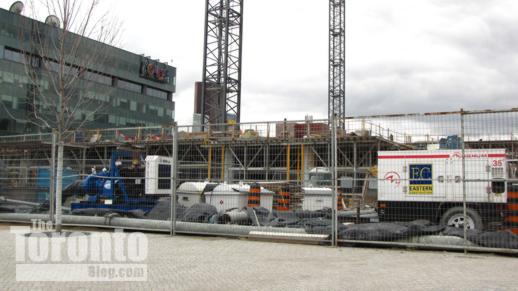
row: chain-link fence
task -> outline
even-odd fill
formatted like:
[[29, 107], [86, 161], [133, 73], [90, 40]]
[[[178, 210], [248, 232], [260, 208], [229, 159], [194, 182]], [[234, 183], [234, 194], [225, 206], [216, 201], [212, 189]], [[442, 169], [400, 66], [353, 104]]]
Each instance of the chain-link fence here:
[[[41, 135], [7, 136], [1, 137], [0, 156], [0, 213], [19, 213], [46, 214], [50, 220], [51, 197], [50, 193], [54, 192], [54, 186], [51, 182], [54, 174], [52, 160], [52, 135], [41, 134]], [[75, 181], [78, 177], [66, 177], [66, 181], [71, 180]]]
[[268, 240], [283, 240], [346, 245], [355, 244], [383, 244], [440, 248], [509, 250], [518, 248], [518, 191], [517, 167], [518, 110], [455, 112], [356, 117], [332, 122], [325, 120], [281, 121], [231, 125], [183, 126], [77, 131], [66, 136], [63, 161], [56, 159], [52, 134], [0, 138], [0, 220], [7, 220], [15, 214], [44, 214], [53, 218], [55, 183], [57, 165], [63, 163], [62, 212], [65, 224], [79, 224], [159, 230], [178, 233], [228, 235]]

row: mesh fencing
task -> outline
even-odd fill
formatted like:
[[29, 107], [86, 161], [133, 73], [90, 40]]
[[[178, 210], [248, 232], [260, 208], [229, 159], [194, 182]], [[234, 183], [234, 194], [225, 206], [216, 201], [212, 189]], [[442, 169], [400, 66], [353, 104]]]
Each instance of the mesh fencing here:
[[[63, 215], [73, 217], [102, 217], [104, 227], [114, 218], [131, 218], [117, 223], [126, 223], [128, 228], [151, 227], [175, 233], [210, 234], [247, 237], [257, 239], [299, 241], [332, 244], [386, 244], [445, 248], [507, 250], [518, 248], [518, 156], [517, 144], [518, 110], [506, 110], [393, 115], [356, 117], [341, 121], [314, 120], [247, 123], [236, 125], [183, 126], [97, 130], [82, 130], [69, 134], [64, 142], [62, 207]], [[0, 137], [0, 216], [4, 221], [9, 213], [45, 214], [54, 217], [52, 175], [57, 176], [58, 159], [52, 159], [52, 135]]]
[[20, 213], [49, 214], [50, 208], [50, 197], [49, 193], [53, 192], [51, 187], [52, 165], [51, 159], [50, 146], [43, 145], [41, 138], [52, 140], [48, 136], [40, 135], [31, 135], [29, 136], [16, 136], [2, 137], [2, 145], [0, 149], [0, 213]]

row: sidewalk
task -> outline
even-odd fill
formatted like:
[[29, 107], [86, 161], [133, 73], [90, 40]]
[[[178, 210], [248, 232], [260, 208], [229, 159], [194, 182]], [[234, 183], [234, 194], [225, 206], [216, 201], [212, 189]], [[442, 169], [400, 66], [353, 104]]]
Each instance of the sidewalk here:
[[143, 290], [327, 290], [486, 290], [518, 290], [517, 274], [518, 266], [518, 258], [487, 255], [467, 255], [455, 253], [380, 249], [334, 248], [321, 246], [259, 242], [235, 239], [183, 236], [171, 237], [159, 234], [149, 234], [148, 278], [148, 282], [98, 282], [92, 283], [70, 282], [63, 283], [15, 282], [15, 248], [14, 235], [10, 234], [7, 226], [0, 224], [0, 275], [1, 289], [8, 290], [43, 289], [48, 290], [66, 289]]

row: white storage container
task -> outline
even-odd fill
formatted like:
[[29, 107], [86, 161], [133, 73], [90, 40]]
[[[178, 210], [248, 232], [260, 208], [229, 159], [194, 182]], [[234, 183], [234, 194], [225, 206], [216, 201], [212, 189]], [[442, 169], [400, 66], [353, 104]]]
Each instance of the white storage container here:
[[[205, 197], [206, 203], [210, 204], [216, 207], [219, 212], [224, 212], [229, 209], [236, 208], [240, 209], [246, 207], [248, 203], [248, 194], [250, 187], [249, 185], [235, 184], [223, 184], [219, 185], [211, 191], [205, 193]], [[261, 188], [261, 206], [271, 211], [272, 210], [273, 200], [274, 193], [263, 188]]]
[[188, 208], [198, 203], [202, 203], [202, 195], [206, 189], [212, 188], [216, 186], [216, 184], [207, 182], [186, 182], [181, 184], [178, 188], [177, 193], [178, 201], [179, 205], [182, 205]]
[[302, 207], [304, 209], [302, 210], [313, 211], [321, 210], [325, 208], [332, 208], [332, 189], [328, 188], [323, 188], [305, 187], [302, 188], [304, 195]]
[[236, 208], [242, 208], [246, 206], [247, 202], [248, 196], [240, 192], [239, 189], [240, 185], [221, 184], [216, 187], [212, 191], [205, 193], [205, 202], [216, 207], [219, 212], [224, 212], [229, 209]]

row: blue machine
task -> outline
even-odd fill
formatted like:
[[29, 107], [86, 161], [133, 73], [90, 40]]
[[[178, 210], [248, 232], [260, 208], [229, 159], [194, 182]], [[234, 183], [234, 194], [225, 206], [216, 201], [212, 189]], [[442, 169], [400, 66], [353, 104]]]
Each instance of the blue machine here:
[[[124, 215], [133, 215], [137, 211], [143, 214], [148, 213], [156, 204], [158, 200], [159, 196], [146, 196], [144, 192], [144, 186], [145, 180], [141, 174], [145, 172], [139, 170], [138, 166], [126, 171], [129, 173], [128, 178], [121, 174], [121, 169], [123, 166], [121, 159], [134, 158], [134, 153], [129, 151], [119, 151], [112, 152], [109, 170], [102, 170], [100, 173], [93, 173], [80, 183], [80, 190], [85, 196], [86, 200], [76, 203], [71, 203], [71, 209], [72, 213], [80, 213], [86, 211], [104, 213], [112, 212]], [[126, 185], [132, 184], [131, 192]]]
[[[48, 168], [40, 167], [36, 169], [37, 171], [36, 185], [39, 190], [37, 194], [37, 201], [41, 203], [48, 203], [49, 198], [50, 186], [50, 180], [51, 182], [50, 173], [50, 169]], [[62, 181], [63, 189], [67, 188], [74, 184], [74, 182], [79, 178], [79, 173], [70, 169], [65, 168], [63, 171], [63, 176]]]

